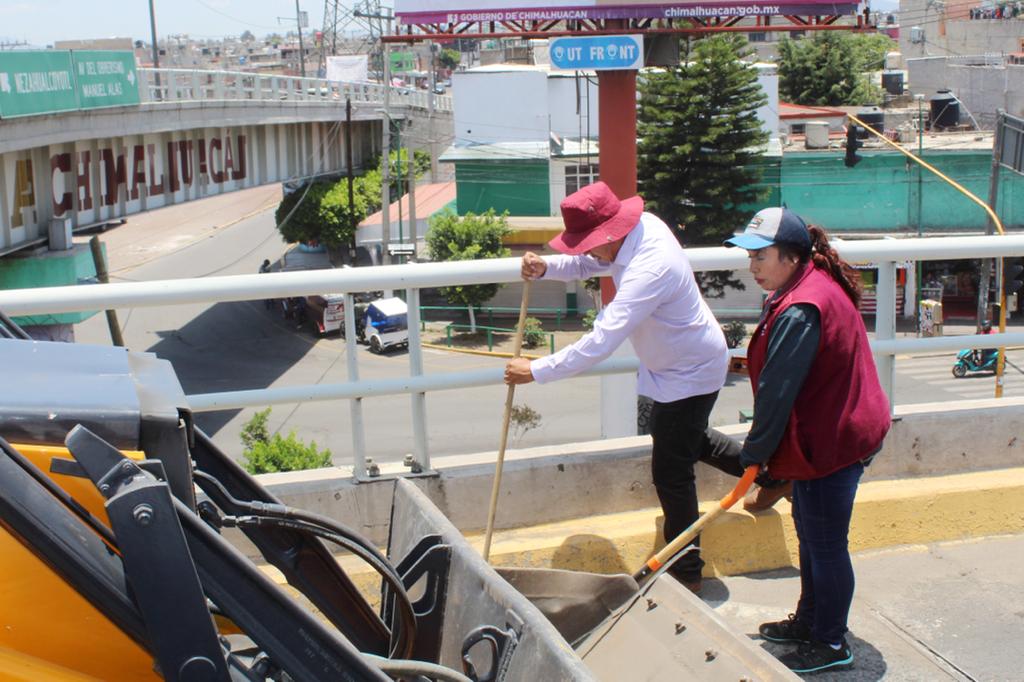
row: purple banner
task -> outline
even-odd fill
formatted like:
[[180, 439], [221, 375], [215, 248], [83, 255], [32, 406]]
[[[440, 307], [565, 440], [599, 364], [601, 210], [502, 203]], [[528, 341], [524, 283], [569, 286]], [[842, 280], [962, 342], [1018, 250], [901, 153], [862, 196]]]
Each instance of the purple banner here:
[[402, 24], [431, 23], [456, 23], [477, 22], [583, 20], [653, 18], [703, 18], [721, 16], [768, 16], [793, 14], [802, 15], [843, 15], [856, 14], [858, 3], [828, 3], [817, 0], [786, 0], [784, 4], [773, 4], [755, 0], [731, 3], [727, 2], [717, 2], [632, 6], [591, 6], [548, 8], [508, 8], [485, 10], [457, 10], [395, 11], [397, 17]]

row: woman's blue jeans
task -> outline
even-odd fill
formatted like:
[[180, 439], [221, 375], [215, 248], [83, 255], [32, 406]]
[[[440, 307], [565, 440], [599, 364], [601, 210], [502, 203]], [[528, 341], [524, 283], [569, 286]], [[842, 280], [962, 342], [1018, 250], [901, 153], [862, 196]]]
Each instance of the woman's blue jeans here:
[[841, 642], [847, 630], [847, 621], [853, 595], [855, 580], [848, 548], [848, 534], [855, 496], [864, 468], [862, 463], [858, 462], [822, 478], [804, 481], [793, 481], [792, 512], [799, 543], [799, 556], [801, 576], [801, 593], [796, 612], [797, 619], [810, 626], [813, 638], [832, 645]]

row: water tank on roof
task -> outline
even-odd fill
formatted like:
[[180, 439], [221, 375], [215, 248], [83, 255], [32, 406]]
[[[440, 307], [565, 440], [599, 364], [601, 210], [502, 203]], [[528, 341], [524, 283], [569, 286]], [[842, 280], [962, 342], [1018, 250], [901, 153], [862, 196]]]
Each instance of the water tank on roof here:
[[959, 124], [959, 103], [953, 95], [947, 90], [942, 90], [930, 99], [930, 114], [931, 128], [940, 130], [954, 127]]
[[883, 72], [881, 76], [882, 87], [888, 94], [896, 96], [903, 94], [904, 82], [904, 74], [900, 71], [895, 71], [891, 72]]
[[808, 149], [826, 149], [829, 145], [829, 123], [826, 121], [807, 121], [805, 124], [805, 147]]
[[[882, 133], [884, 129], [884, 113], [879, 107], [870, 107], [862, 110], [855, 115], [869, 127], [879, 133]], [[859, 135], [860, 139], [870, 138], [873, 136], [866, 130]]]

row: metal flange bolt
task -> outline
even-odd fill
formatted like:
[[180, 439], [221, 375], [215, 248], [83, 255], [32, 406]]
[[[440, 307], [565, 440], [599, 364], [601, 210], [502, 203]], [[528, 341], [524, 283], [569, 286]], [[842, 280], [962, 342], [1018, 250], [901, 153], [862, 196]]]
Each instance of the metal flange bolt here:
[[151, 524], [153, 520], [153, 510], [151, 506], [147, 504], [140, 504], [133, 509], [133, 516], [137, 523], [142, 526], [147, 526]]
[[365, 464], [368, 477], [376, 477], [380, 476], [380, 470], [379, 466], [375, 463], [372, 457], [365, 457]]
[[411, 472], [415, 474], [421, 473], [423, 469], [419, 462], [417, 462], [412, 454], [409, 453], [404, 456], [403, 461], [403, 466], [410, 468]]

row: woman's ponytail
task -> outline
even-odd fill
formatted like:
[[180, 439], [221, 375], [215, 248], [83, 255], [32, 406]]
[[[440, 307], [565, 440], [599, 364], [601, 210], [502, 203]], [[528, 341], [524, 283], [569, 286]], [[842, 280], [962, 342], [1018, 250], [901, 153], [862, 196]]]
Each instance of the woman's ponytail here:
[[811, 258], [816, 266], [829, 274], [842, 288], [857, 308], [861, 299], [861, 287], [859, 273], [850, 264], [843, 260], [829, 243], [827, 236], [823, 229], [817, 226], [813, 225], [808, 227], [812, 243], [812, 251]]

